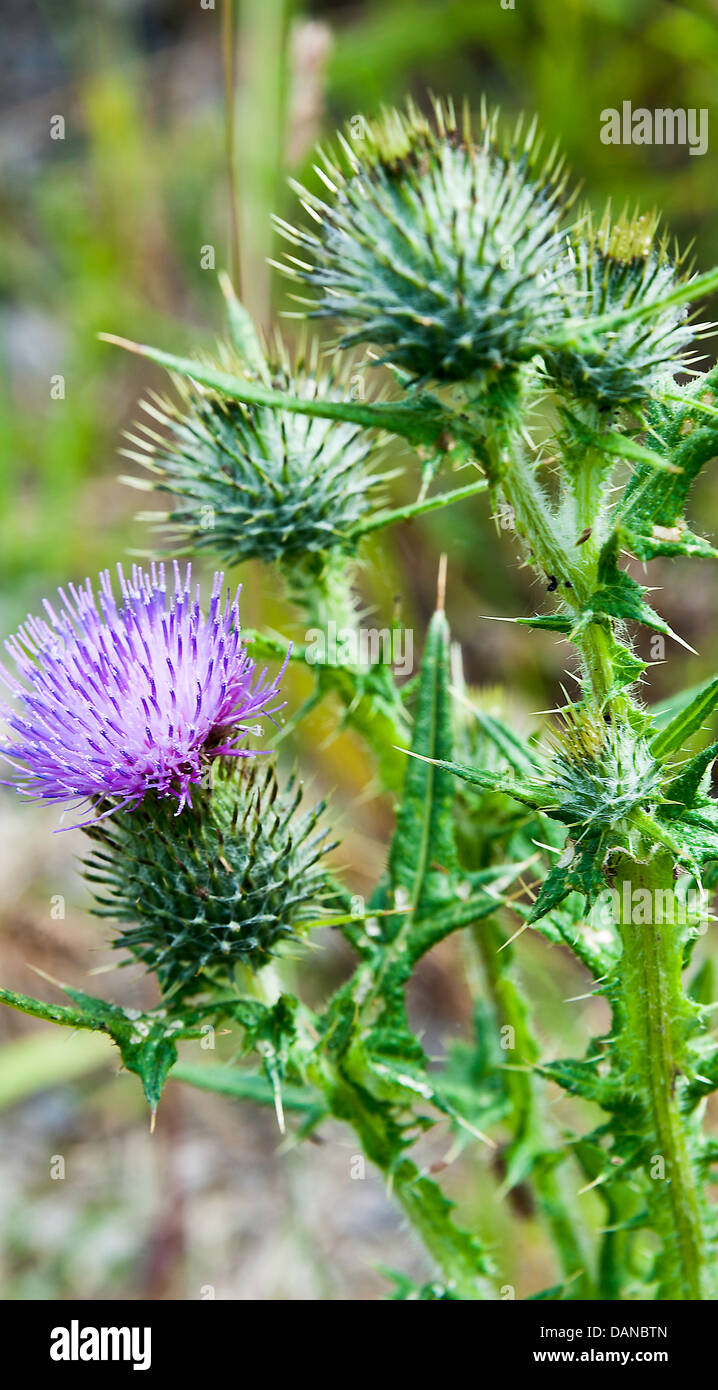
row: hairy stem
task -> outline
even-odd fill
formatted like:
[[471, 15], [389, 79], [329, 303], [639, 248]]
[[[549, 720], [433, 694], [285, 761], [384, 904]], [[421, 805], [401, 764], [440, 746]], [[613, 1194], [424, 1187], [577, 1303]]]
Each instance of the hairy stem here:
[[562, 536], [548, 498], [537, 476], [535, 466], [527, 457], [522, 442], [513, 428], [504, 422], [498, 421], [484, 447], [488, 454], [492, 485], [500, 488], [513, 512], [516, 532], [528, 546], [531, 564], [556, 580], [561, 597], [576, 607], [587, 595], [585, 567], [578, 552], [573, 553]]
[[[607, 462], [597, 453], [582, 458], [573, 471], [573, 505], [570, 516], [555, 511], [538, 477], [534, 462], [529, 458], [515, 423], [505, 417], [494, 420], [487, 438], [484, 416], [474, 420], [477, 432], [477, 450], [487, 458], [491, 486], [502, 493], [513, 512], [516, 532], [525, 544], [531, 565], [548, 578], [557, 597], [579, 618], [582, 607], [595, 587], [598, 555], [597, 537], [604, 504], [602, 500]], [[590, 623], [581, 630], [576, 640], [585, 664], [589, 696], [602, 708], [609, 698], [613, 687], [610, 635], [599, 623]], [[591, 534], [583, 545], [579, 543], [581, 535], [590, 528]], [[520, 393], [514, 403], [515, 410], [521, 407]]]
[[[661, 851], [644, 863], [622, 856], [615, 879], [619, 889], [619, 928], [623, 950], [617, 976], [619, 1012], [624, 1021], [616, 1047], [624, 1074], [632, 1079], [641, 1101], [647, 1146], [646, 1159], [649, 1172], [649, 1211], [664, 1243], [658, 1264], [661, 1274], [660, 1298], [698, 1301], [709, 1296], [702, 1188], [691, 1153], [692, 1123], [681, 1106], [681, 1082], [684, 1066], [689, 1009], [682, 985], [683, 948], [680, 929], [670, 921], [662, 921], [655, 909], [659, 893], [673, 895], [672, 858]], [[650, 914], [632, 910], [636, 892], [647, 892], [655, 910]], [[658, 921], [632, 920], [639, 916], [659, 917]]]
[[[344, 556], [311, 554], [286, 567], [286, 580], [290, 597], [302, 611], [302, 615], [309, 627], [316, 627], [326, 634], [332, 630], [336, 636], [342, 633], [354, 633], [358, 627], [358, 601], [353, 589], [356, 565]], [[341, 663], [342, 655], [339, 651], [334, 658]]]
[[[595, 1295], [588, 1263], [588, 1255], [579, 1237], [576, 1214], [572, 1210], [558, 1178], [553, 1153], [555, 1137], [549, 1133], [541, 1102], [538, 1079], [529, 1071], [515, 1068], [507, 1072], [507, 1085], [512, 1101], [514, 1136], [508, 1155], [507, 1182], [521, 1181], [525, 1165], [527, 1177], [530, 1170], [541, 1216], [553, 1236], [563, 1275], [575, 1299], [586, 1299]], [[511, 1054], [520, 1059], [523, 1067], [531, 1068], [539, 1059], [539, 1048], [530, 1026], [528, 1010], [508, 969], [512, 952], [497, 921], [490, 917], [472, 928], [472, 936], [481, 960], [484, 976], [500, 1025], [512, 1029]]]

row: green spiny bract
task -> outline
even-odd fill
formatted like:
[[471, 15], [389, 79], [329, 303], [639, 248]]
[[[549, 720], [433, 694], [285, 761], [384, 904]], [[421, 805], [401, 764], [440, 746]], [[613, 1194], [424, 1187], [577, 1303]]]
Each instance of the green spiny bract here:
[[646, 742], [629, 729], [614, 727], [588, 711], [574, 708], [565, 713], [559, 736], [555, 740], [549, 787], [558, 796], [563, 824], [582, 826], [588, 832], [598, 829], [610, 829], [636, 809], [652, 806], [660, 797], [661, 768], [652, 755]]
[[678, 371], [686, 362], [686, 348], [695, 334], [685, 308], [664, 307], [647, 320], [638, 319], [592, 337], [590, 331], [591, 318], [650, 305], [670, 293], [679, 282], [678, 267], [669, 259], [665, 241], [656, 241], [656, 217], [621, 218], [613, 225], [607, 213], [595, 229], [588, 217], [581, 220], [570, 239], [568, 253], [569, 268], [561, 288], [567, 320], [585, 319], [588, 336], [579, 331], [572, 343], [543, 352], [547, 375], [571, 398], [593, 403], [604, 409], [644, 401], [660, 378]]
[[86, 864], [87, 878], [97, 886], [98, 914], [128, 924], [113, 941], [115, 948], [125, 948], [157, 975], [164, 996], [180, 999], [231, 983], [236, 966], [259, 968], [268, 962], [283, 942], [299, 936], [304, 923], [314, 917], [331, 890], [321, 860], [329, 848], [326, 830], [316, 829], [324, 802], [297, 816], [302, 791], [293, 776], [281, 791], [273, 768], [249, 767], [224, 759], [213, 784], [196, 794], [193, 808], [185, 807], [180, 816], [169, 815], [165, 804], [148, 795], [137, 809], [119, 814], [87, 830], [97, 844]]
[[[235, 402], [183, 379], [178, 379], [179, 404], [166, 400], [144, 404], [151, 417], [162, 426], [163, 435], [142, 425], [142, 438], [132, 437], [147, 453], [125, 452], [150, 470], [156, 490], [171, 493], [178, 500], [169, 514], [145, 513], [145, 520], [163, 520], [181, 553], [210, 549], [231, 565], [255, 558], [279, 563], [290, 577], [297, 564], [311, 557], [320, 564], [330, 554], [352, 557], [358, 546], [353, 530], [379, 494], [383, 478], [370, 470], [377, 443], [360, 426]], [[292, 364], [279, 340], [261, 383], [281, 392], [288, 391], [304, 399], [345, 399], [351, 387], [352, 364], [320, 369], [316, 343]], [[248, 376], [246, 365], [224, 348], [222, 366], [238, 375]]]
[[288, 255], [289, 272], [318, 291], [310, 313], [338, 319], [345, 327], [342, 345], [365, 343], [381, 346], [387, 360], [416, 379], [459, 380], [514, 366], [530, 357], [562, 312], [554, 282], [560, 245], [559, 229], [564, 181], [554, 153], [540, 166], [534, 127], [522, 137], [520, 124], [509, 142], [498, 139], [496, 115], [483, 116], [476, 141], [467, 114], [459, 129], [451, 106], [436, 106], [434, 126], [410, 105], [407, 115], [392, 110], [376, 123], [363, 122], [352, 144], [343, 138], [338, 163], [324, 158], [325, 170], [317, 169], [332, 196], [328, 203], [300, 188], [304, 205], [320, 227], [297, 229], [279, 221], [280, 231], [299, 248], [302, 259]]

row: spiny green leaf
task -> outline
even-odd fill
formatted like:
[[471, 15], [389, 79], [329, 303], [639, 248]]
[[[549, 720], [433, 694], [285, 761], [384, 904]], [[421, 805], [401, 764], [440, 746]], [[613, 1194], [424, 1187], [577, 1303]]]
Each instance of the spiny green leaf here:
[[598, 937], [591, 929], [587, 929], [585, 892], [580, 889], [562, 898], [561, 905], [542, 913], [531, 923], [527, 920], [536, 909], [537, 904], [530, 905], [519, 902], [512, 903], [513, 910], [554, 944], [566, 945], [596, 979], [601, 978], [615, 962], [618, 954], [617, 946]]
[[665, 635], [674, 635], [665, 621], [645, 601], [642, 587], [624, 571], [616, 570], [609, 582], [596, 589], [591, 595], [585, 606], [586, 611], [623, 620], [633, 620]]
[[679, 712], [684, 711], [704, 687], [700, 684], [696, 684], [651, 705], [649, 710], [656, 731], [662, 731]]
[[715, 678], [700, 688], [687, 706], [680, 708], [670, 721], [652, 740], [650, 746], [651, 752], [656, 759], [664, 759], [677, 749], [683, 747], [690, 736], [699, 729], [718, 704], [718, 678]]
[[493, 1011], [485, 1000], [479, 997], [474, 1001], [472, 1038], [469, 1040], [455, 1038], [448, 1041], [446, 1063], [434, 1078], [435, 1087], [448, 1102], [472, 1125], [483, 1130], [506, 1117], [511, 1106], [506, 1084], [505, 1055], [501, 1050], [499, 1033]]
[[126, 1009], [65, 986], [60, 986], [78, 1007], [52, 1005], [5, 990], [0, 990], [0, 1001], [35, 1017], [74, 1028], [103, 1031], [109, 1035], [118, 1048], [125, 1067], [140, 1077], [147, 1100], [154, 1111], [157, 1107], [164, 1082], [177, 1057], [176, 1041], [179, 1037], [198, 1036], [198, 1031], [170, 1018], [163, 1012], [155, 1014]]
[[664, 808], [664, 814], [671, 818], [680, 816], [684, 807], [693, 806], [707, 771], [718, 755], [718, 743], [713, 743], [690, 760], [677, 776], [667, 783], [664, 795], [667, 803], [676, 802], [674, 806], [668, 805]]
[[529, 914], [529, 925], [534, 924], [562, 903], [571, 892], [581, 893], [586, 901], [592, 902], [605, 886], [605, 878], [602, 865], [604, 855], [603, 836], [600, 832], [585, 837], [576, 845], [569, 859], [570, 850], [552, 867], [542, 885], [538, 897]]
[[[514, 799], [537, 810], [541, 809], [541, 793], [538, 787], [522, 779], [505, 776], [451, 761], [435, 760], [435, 765], [468, 783], [489, 792], [502, 792]], [[429, 762], [434, 761], [413, 750], [406, 750], [413, 759]]]
[[239, 356], [253, 372], [257, 374], [269, 385], [269, 371], [256, 328], [251, 316], [236, 295], [229, 278], [225, 273], [219, 273], [219, 282], [225, 301], [230, 335], [233, 345]]
[[402, 802], [397, 812], [397, 823], [389, 854], [388, 871], [393, 890], [402, 889], [407, 895], [412, 911], [419, 914], [446, 901], [451, 895], [449, 876], [458, 868], [453, 828], [454, 785], [451, 777], [442, 770], [442, 760], [450, 760], [452, 749], [451, 712], [449, 689], [449, 631], [443, 611], [433, 615], [428, 631], [415, 714], [412, 750], [418, 756], [410, 760], [407, 766]]
[[568, 634], [575, 629], [575, 620], [566, 615], [556, 613], [544, 615], [535, 615], [531, 617], [517, 617], [514, 621], [518, 624], [527, 626], [533, 629], [552, 631]]
[[233, 375], [190, 358], [181, 357], [109, 334], [100, 334], [102, 340], [149, 359], [171, 372], [199, 383], [230, 399], [320, 418], [341, 420], [400, 435], [416, 446], [431, 446], [446, 427], [448, 417], [439, 402], [425, 393], [414, 395], [408, 400], [394, 404], [304, 399], [288, 393], [275, 391], [254, 381]]
[[626, 1097], [615, 1078], [602, 1076], [599, 1072], [600, 1056], [593, 1056], [582, 1060], [562, 1059], [538, 1066], [542, 1075], [553, 1081], [569, 1093], [600, 1105], [605, 1110], [611, 1110], [621, 1104], [626, 1104]]
[[157, 1107], [167, 1075], [177, 1059], [176, 1039], [188, 1033], [182, 1021], [169, 1019], [163, 1012], [160, 1016], [149, 1014], [134, 1016], [135, 1010], [127, 1010], [65, 987], [65, 991], [80, 1007], [88, 1021], [84, 1026], [97, 1027], [109, 1033], [119, 1050], [125, 1068], [139, 1076], [144, 1092], [153, 1112]]
[[317, 1080], [326, 1094], [333, 1114], [353, 1126], [369, 1159], [376, 1164], [391, 1182], [393, 1192], [440, 1268], [451, 1290], [461, 1298], [473, 1300], [492, 1296], [492, 1289], [487, 1277], [492, 1273], [491, 1265], [479, 1240], [457, 1227], [453, 1220], [454, 1206], [432, 1179], [425, 1175], [405, 1156], [405, 1150], [412, 1141], [418, 1127], [416, 1119], [410, 1125], [410, 1132], [402, 1125], [393, 1100], [380, 1097], [346, 1073], [343, 1061], [336, 1061], [317, 1070]]
[[561, 416], [570, 424], [572, 437], [579, 442], [609, 456], [642, 464], [650, 469], [674, 473], [681, 472], [680, 468], [662, 454], [641, 444], [631, 436], [608, 430], [601, 432], [592, 431], [576, 416], [566, 409], [562, 409]]
[[484, 711], [467, 700], [464, 702], [471, 712], [483, 733], [498, 750], [509, 765], [520, 773], [530, 775], [537, 771], [538, 762], [526, 740], [522, 740], [512, 729], [497, 717]]
[[637, 621], [654, 630], [674, 638], [683, 646], [688, 646], [645, 601], [643, 587], [625, 571], [618, 568], [617, 561], [620, 538], [618, 533], [614, 532], [602, 549], [598, 568], [598, 585], [583, 606], [585, 613], [603, 615], [613, 618]]
[[[503, 898], [501, 892], [486, 891], [478, 894], [470, 894], [466, 897], [458, 897], [443, 908], [438, 906], [426, 914], [417, 914], [408, 944], [408, 957], [412, 964], [445, 937], [460, 928], [479, 922], [503, 905]], [[520, 875], [524, 867], [520, 862], [513, 865], [494, 866], [486, 875], [487, 881], [491, 878], [506, 885]]]
[[245, 997], [227, 1001], [225, 1008], [226, 1015], [241, 1025], [245, 1032], [244, 1051], [269, 1049], [284, 1065], [288, 1058], [291, 1046], [296, 1037], [297, 1030], [296, 1019], [298, 1003], [294, 996], [283, 992], [273, 1005], [268, 1005], [254, 998]]
[[648, 560], [657, 556], [692, 555], [714, 558], [718, 553], [711, 544], [688, 529], [684, 519], [684, 511], [690, 489], [698, 473], [718, 452], [718, 420], [706, 416], [706, 398], [715, 404], [718, 375], [714, 370], [698, 379], [678, 397], [652, 403], [648, 411], [649, 438], [653, 447], [673, 468], [674, 476], [668, 478], [656, 474], [656, 470], [642, 465], [637, 468], [626, 489], [618, 523], [623, 544], [640, 558]]
[[90, 1028], [100, 1026], [88, 1022], [84, 1013], [78, 1010], [74, 1010], [64, 1005], [49, 1004], [15, 992], [0, 988], [0, 1003], [39, 1019], [75, 1028]]

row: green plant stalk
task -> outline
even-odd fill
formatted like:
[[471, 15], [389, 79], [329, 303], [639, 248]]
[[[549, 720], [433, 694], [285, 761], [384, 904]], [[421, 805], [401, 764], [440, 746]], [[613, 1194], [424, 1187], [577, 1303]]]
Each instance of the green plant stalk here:
[[[634, 890], [648, 890], [654, 903], [659, 890], [673, 891], [673, 863], [671, 855], [660, 851], [646, 862], [625, 856], [618, 862], [615, 880], [619, 887], [619, 927], [623, 951], [619, 966], [621, 1011], [624, 1020], [617, 1046], [624, 1074], [632, 1077], [644, 1111], [649, 1164], [659, 1157], [665, 1161], [665, 1177], [648, 1177], [648, 1209], [670, 1255], [660, 1259], [664, 1267], [660, 1296], [665, 1299], [700, 1300], [711, 1297], [702, 1184], [691, 1153], [692, 1121], [681, 1109], [679, 1080], [685, 1064], [686, 1030], [689, 1008], [682, 986], [683, 950], [680, 933], [672, 923], [635, 922], [627, 908]], [[623, 883], [629, 884], [630, 894], [620, 890]]]
[[[513, 511], [516, 531], [527, 547], [531, 564], [559, 582], [561, 599], [579, 615], [595, 584], [598, 557], [595, 542], [587, 548], [574, 544], [585, 528], [598, 529], [604, 507], [601, 484], [606, 474], [605, 460], [595, 453], [589, 467], [584, 460], [586, 477], [576, 493], [571, 544], [562, 537], [546, 494], [537, 476], [535, 465], [528, 458], [517, 428], [506, 417], [496, 420], [490, 435], [486, 437], [483, 412], [475, 420], [478, 451], [481, 447], [488, 461], [489, 481], [495, 492], [500, 490]], [[577, 641], [585, 666], [589, 693], [601, 709], [610, 697], [614, 684], [608, 634], [601, 624], [593, 622], [584, 627]], [[521, 385], [513, 408], [521, 407]]]
[[354, 534], [363, 536], [388, 525], [439, 509], [454, 502], [465, 500], [487, 490], [488, 484], [485, 479], [479, 478], [470, 484], [447, 493], [437, 495], [387, 511], [375, 514], [357, 524]]
[[[582, 594], [584, 585], [591, 591], [597, 582], [598, 568], [607, 483], [610, 477], [611, 457], [592, 447], [579, 451], [579, 459], [566, 459], [570, 466], [574, 507], [573, 526], [576, 538], [590, 532], [585, 542], [572, 548], [579, 555], [582, 574], [582, 587], [576, 592]], [[602, 624], [594, 622], [589, 624], [575, 639], [581, 653], [587, 675], [588, 689], [603, 710], [613, 696], [613, 664], [611, 655], [609, 633]], [[606, 434], [610, 433], [610, 422], [603, 428]]]
[[[396, 1149], [389, 1131], [394, 1123], [383, 1108], [332, 1059], [323, 1046], [316, 1047], [319, 1020], [304, 1005], [298, 1015], [306, 1064], [306, 1078], [315, 1088], [312, 1114], [316, 1122], [323, 1117], [316, 1093], [321, 1093], [329, 1113], [352, 1127], [366, 1156], [383, 1174], [391, 1191], [421, 1241], [436, 1263], [453, 1295], [472, 1301], [496, 1298], [483, 1252], [476, 1241], [453, 1223], [451, 1204], [434, 1181], [406, 1157], [397, 1162]], [[279, 985], [272, 969], [268, 968], [256, 975], [242, 970], [239, 983], [264, 1003], [271, 1004], [277, 998]], [[296, 1088], [290, 1088], [291, 1098], [296, 1098]], [[269, 1087], [262, 1099], [270, 1099]], [[196, 1077], [189, 1076], [189, 1080], [197, 1085]]]
[[[392, 792], [399, 793], [406, 759], [399, 751], [407, 735], [406, 719], [391, 668], [367, 669], [352, 668], [342, 659], [341, 646], [334, 656], [329, 652], [326, 664], [316, 664], [316, 689], [311, 701], [317, 704], [324, 694], [336, 695], [344, 707], [344, 723], [357, 731], [367, 742], [376, 756], [383, 783]], [[312, 628], [328, 635], [333, 632], [338, 644], [349, 635], [358, 637], [360, 622], [359, 598], [352, 587], [357, 566], [352, 558], [330, 553], [329, 557], [309, 556], [293, 567], [288, 577], [289, 595], [300, 609], [307, 626], [307, 639]]]
[[[317, 1046], [319, 1020], [303, 1005], [298, 1014], [305, 1080], [314, 1088], [309, 1093], [311, 1105], [308, 1123], [313, 1127], [327, 1112], [353, 1129], [367, 1158], [383, 1173], [390, 1189], [422, 1243], [436, 1263], [452, 1293], [459, 1298], [476, 1301], [496, 1297], [483, 1254], [474, 1238], [458, 1228], [452, 1220], [452, 1204], [444, 1197], [438, 1185], [407, 1158], [396, 1160], [396, 1147], [389, 1132], [392, 1125], [384, 1108], [373, 1103], [369, 1093], [347, 1076], [322, 1045]], [[238, 1086], [231, 1069], [200, 1069], [178, 1067], [175, 1075], [194, 1084], [222, 1090]], [[249, 983], [254, 996], [270, 1004], [276, 997], [278, 985], [271, 971], [265, 971], [252, 979], [250, 972], [242, 972], [242, 983]], [[268, 1103], [276, 1098], [271, 1086], [257, 1088], [256, 1079], [250, 1079], [254, 1098]], [[301, 1104], [301, 1090], [289, 1086], [290, 1102]]]
[[480, 1248], [469, 1235], [456, 1226], [452, 1219], [452, 1205], [444, 1196], [437, 1184], [408, 1158], [396, 1162], [393, 1146], [388, 1139], [385, 1116], [369, 1103], [368, 1095], [341, 1074], [341, 1070], [324, 1057], [319, 1070], [310, 1078], [322, 1089], [332, 1114], [353, 1127], [367, 1158], [385, 1175], [391, 1193], [400, 1206], [423, 1245], [438, 1267], [452, 1293], [462, 1300], [475, 1301], [496, 1300], [496, 1292]]
[[[678, 1021], [685, 1021], [687, 1006], [681, 979], [681, 945], [671, 931], [620, 923], [624, 955], [616, 983], [618, 1010], [626, 1020], [624, 1038], [627, 1074], [636, 1077], [646, 1125], [645, 1139], [656, 1154], [665, 1158], [669, 1181], [651, 1183], [650, 1217], [657, 1231], [671, 1240], [675, 1255], [675, 1266], [661, 1284], [659, 1298], [701, 1299], [707, 1296], [706, 1251], [700, 1176], [688, 1148], [675, 1088], [682, 1047]], [[514, 511], [517, 532], [524, 539], [534, 566], [571, 582], [570, 601], [579, 606], [589, 596], [596, 573], [595, 549], [582, 556], [580, 545], [570, 554], [555, 525], [548, 499], [507, 420], [499, 423], [487, 445], [484, 426], [480, 427], [484, 451], [488, 453], [492, 484], [501, 490]], [[577, 641], [584, 665], [584, 696], [603, 712], [615, 686], [608, 631], [593, 622], [583, 629]], [[673, 888], [673, 859], [658, 851], [651, 863], [638, 863], [626, 857], [624, 876], [636, 886]], [[591, 487], [582, 499], [593, 508], [597, 500]], [[646, 846], [646, 860], [657, 847], [655, 842]], [[594, 526], [601, 515], [601, 507], [589, 520]], [[579, 512], [575, 520], [578, 526], [588, 518]], [[622, 713], [631, 702], [621, 696]]]
[[285, 569], [290, 599], [299, 607], [308, 626], [317, 627], [327, 634], [330, 622], [334, 624], [334, 632], [355, 632], [358, 628], [358, 600], [352, 587], [356, 567], [347, 557], [332, 553], [328, 556], [309, 554]]
[[[531, 1177], [540, 1213], [553, 1237], [563, 1275], [575, 1299], [588, 1299], [596, 1295], [590, 1271], [588, 1253], [580, 1239], [577, 1218], [565, 1196], [557, 1176], [556, 1164], [550, 1151], [553, 1146], [542, 1110], [538, 1079], [530, 1070], [513, 1068], [508, 1071], [506, 1084], [512, 1099], [514, 1136], [509, 1155], [507, 1181], [520, 1181], [526, 1167], [526, 1178]], [[513, 1028], [513, 1052], [525, 1068], [532, 1068], [539, 1058], [539, 1048], [530, 1026], [528, 1010], [508, 969], [513, 953], [498, 922], [490, 917], [471, 928], [471, 934], [481, 960], [484, 977], [500, 1024]]]

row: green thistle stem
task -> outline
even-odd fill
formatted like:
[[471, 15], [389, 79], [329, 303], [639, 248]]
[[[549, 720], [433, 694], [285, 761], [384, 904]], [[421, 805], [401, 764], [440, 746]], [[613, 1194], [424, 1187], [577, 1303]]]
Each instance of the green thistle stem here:
[[[534, 464], [528, 459], [518, 432], [505, 421], [498, 420], [487, 441], [484, 437], [482, 423], [478, 421], [477, 442], [487, 452], [492, 485], [500, 488], [514, 514], [516, 531], [530, 549], [531, 564], [559, 581], [561, 598], [579, 614], [595, 583], [597, 556], [595, 547], [588, 548], [565, 543], [548, 499], [537, 477]], [[609, 634], [593, 622], [583, 629], [577, 642], [585, 662], [589, 689], [599, 706], [603, 707], [613, 687], [613, 678]], [[594, 466], [586, 470], [590, 477], [578, 493], [574, 528], [574, 541], [588, 525], [596, 526], [602, 508], [600, 482], [605, 474], [605, 462], [596, 457]]]
[[[567, 580], [572, 587], [568, 592], [573, 605], [579, 604], [588, 594], [585, 569], [577, 552], [571, 554], [561, 537], [547, 497], [537, 477], [534, 465], [526, 457], [524, 447], [516, 431], [504, 420], [496, 421], [488, 440], [484, 440], [482, 422], [478, 420], [477, 441], [488, 454], [491, 485], [500, 488], [513, 511], [516, 532], [530, 548], [532, 564], [552, 576], [565, 586]], [[561, 596], [566, 592], [562, 587]]]
[[353, 590], [354, 564], [345, 556], [332, 552], [327, 555], [311, 554], [285, 568], [290, 597], [301, 609], [308, 626], [320, 628], [324, 633], [328, 631], [330, 622], [336, 624], [336, 631], [347, 630], [354, 632], [358, 627], [358, 615], [357, 600]]
[[[562, 1189], [551, 1152], [553, 1141], [546, 1125], [537, 1078], [529, 1071], [513, 1068], [508, 1070], [506, 1084], [512, 1100], [514, 1136], [509, 1155], [508, 1177], [511, 1181], [512, 1169], [518, 1182], [524, 1161], [531, 1174], [541, 1216], [552, 1234], [560, 1260], [562, 1272], [574, 1298], [587, 1299], [596, 1296], [588, 1266], [588, 1255], [578, 1235], [578, 1221]], [[513, 951], [506, 943], [504, 934], [496, 919], [488, 918], [473, 927], [471, 933], [480, 958], [485, 979], [499, 1022], [513, 1029], [513, 1053], [530, 1069], [539, 1060], [539, 1047], [531, 1029], [528, 1009], [509, 971]]]
[[[697, 1301], [710, 1297], [701, 1182], [691, 1155], [691, 1121], [681, 1109], [679, 1081], [685, 1066], [686, 1030], [689, 1007], [682, 988], [683, 949], [680, 931], [670, 921], [659, 924], [631, 921], [630, 901], [634, 890], [648, 890], [654, 903], [659, 890], [673, 892], [673, 865], [670, 855], [661, 852], [645, 863], [624, 856], [619, 862], [615, 880], [619, 888], [619, 928], [623, 951], [617, 975], [618, 1011], [625, 1021], [617, 1045], [624, 1074], [632, 1078], [644, 1110], [648, 1165], [663, 1157], [666, 1177], [649, 1177], [649, 1212], [665, 1243], [658, 1262], [662, 1277], [659, 1298]], [[621, 891], [625, 882], [631, 892]]]
[[358, 523], [354, 531], [354, 535], [363, 536], [397, 522], [405, 520], [442, 508], [455, 502], [465, 500], [487, 490], [488, 484], [484, 478], [478, 478], [471, 483], [447, 493], [440, 494], [390, 510], [377, 513]]

